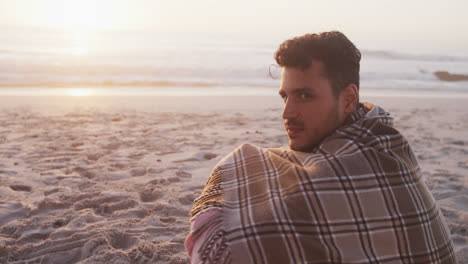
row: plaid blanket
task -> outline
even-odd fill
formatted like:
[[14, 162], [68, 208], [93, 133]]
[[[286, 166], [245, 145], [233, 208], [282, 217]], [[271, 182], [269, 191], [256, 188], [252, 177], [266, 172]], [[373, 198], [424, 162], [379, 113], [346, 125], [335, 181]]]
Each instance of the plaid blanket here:
[[393, 126], [393, 120], [389, 113], [377, 106], [362, 103], [359, 109], [347, 118], [344, 124], [310, 153], [293, 151], [288, 148], [263, 148], [248, 144], [241, 145], [216, 166], [200, 197], [196, 199], [191, 214], [191, 220], [195, 221], [198, 215], [213, 209], [221, 210], [222, 214], [211, 222], [210, 235], [199, 251], [205, 263], [419, 263], [455, 263], [449, 230], [438, 206], [423, 181], [417, 161], [407, 141]]

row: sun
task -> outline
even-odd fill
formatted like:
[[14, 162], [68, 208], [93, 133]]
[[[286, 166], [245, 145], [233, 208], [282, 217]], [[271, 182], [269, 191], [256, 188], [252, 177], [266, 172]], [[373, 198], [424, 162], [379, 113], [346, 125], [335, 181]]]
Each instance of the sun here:
[[116, 17], [115, 12], [110, 11], [112, 2], [107, 1], [87, 0], [49, 0], [44, 8], [42, 13], [44, 22], [51, 28], [57, 28], [63, 30], [66, 41], [68, 41], [65, 45], [71, 55], [78, 56], [83, 56], [89, 53], [89, 51], [95, 48], [92, 39], [96, 32], [102, 29], [110, 28], [114, 25]]

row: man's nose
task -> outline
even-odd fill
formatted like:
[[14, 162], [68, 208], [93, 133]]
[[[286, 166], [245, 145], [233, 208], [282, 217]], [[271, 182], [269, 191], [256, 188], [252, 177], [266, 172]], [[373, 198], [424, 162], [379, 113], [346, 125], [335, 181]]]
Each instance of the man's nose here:
[[294, 119], [296, 116], [297, 118], [297, 108], [293, 102], [292, 100], [287, 99], [284, 106], [282, 117], [284, 119]]

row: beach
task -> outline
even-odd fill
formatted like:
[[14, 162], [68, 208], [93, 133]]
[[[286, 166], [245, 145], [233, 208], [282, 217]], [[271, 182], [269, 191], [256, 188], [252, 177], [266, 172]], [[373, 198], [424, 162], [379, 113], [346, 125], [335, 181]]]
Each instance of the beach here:
[[[188, 213], [217, 162], [242, 143], [250, 143], [265, 147], [277, 147], [288, 145], [282, 118], [282, 99], [278, 96], [158, 96], [148, 97], [38, 96], [34, 97], [2, 96], [0, 100], [0, 263], [189, 263], [189, 258], [184, 247], [184, 241], [189, 231]], [[395, 117], [395, 126], [408, 140], [418, 160], [427, 185], [440, 206], [449, 226], [459, 263], [468, 263], [468, 106], [468, 98], [406, 97], [362, 97], [361, 101], [374, 103], [389, 111]]]

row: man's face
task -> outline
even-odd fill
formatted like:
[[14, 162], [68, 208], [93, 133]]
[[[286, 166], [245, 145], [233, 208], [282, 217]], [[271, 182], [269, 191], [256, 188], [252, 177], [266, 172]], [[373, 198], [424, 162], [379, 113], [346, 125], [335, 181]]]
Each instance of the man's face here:
[[281, 85], [279, 92], [285, 103], [282, 117], [285, 119], [285, 125], [288, 135], [290, 148], [294, 150], [306, 152], [310, 151], [342, 124], [344, 120], [344, 115], [340, 101], [334, 97], [330, 83], [323, 73], [323, 63], [319, 61], [314, 60], [309, 68], [303, 71], [299, 69], [284, 66], [282, 74]]

